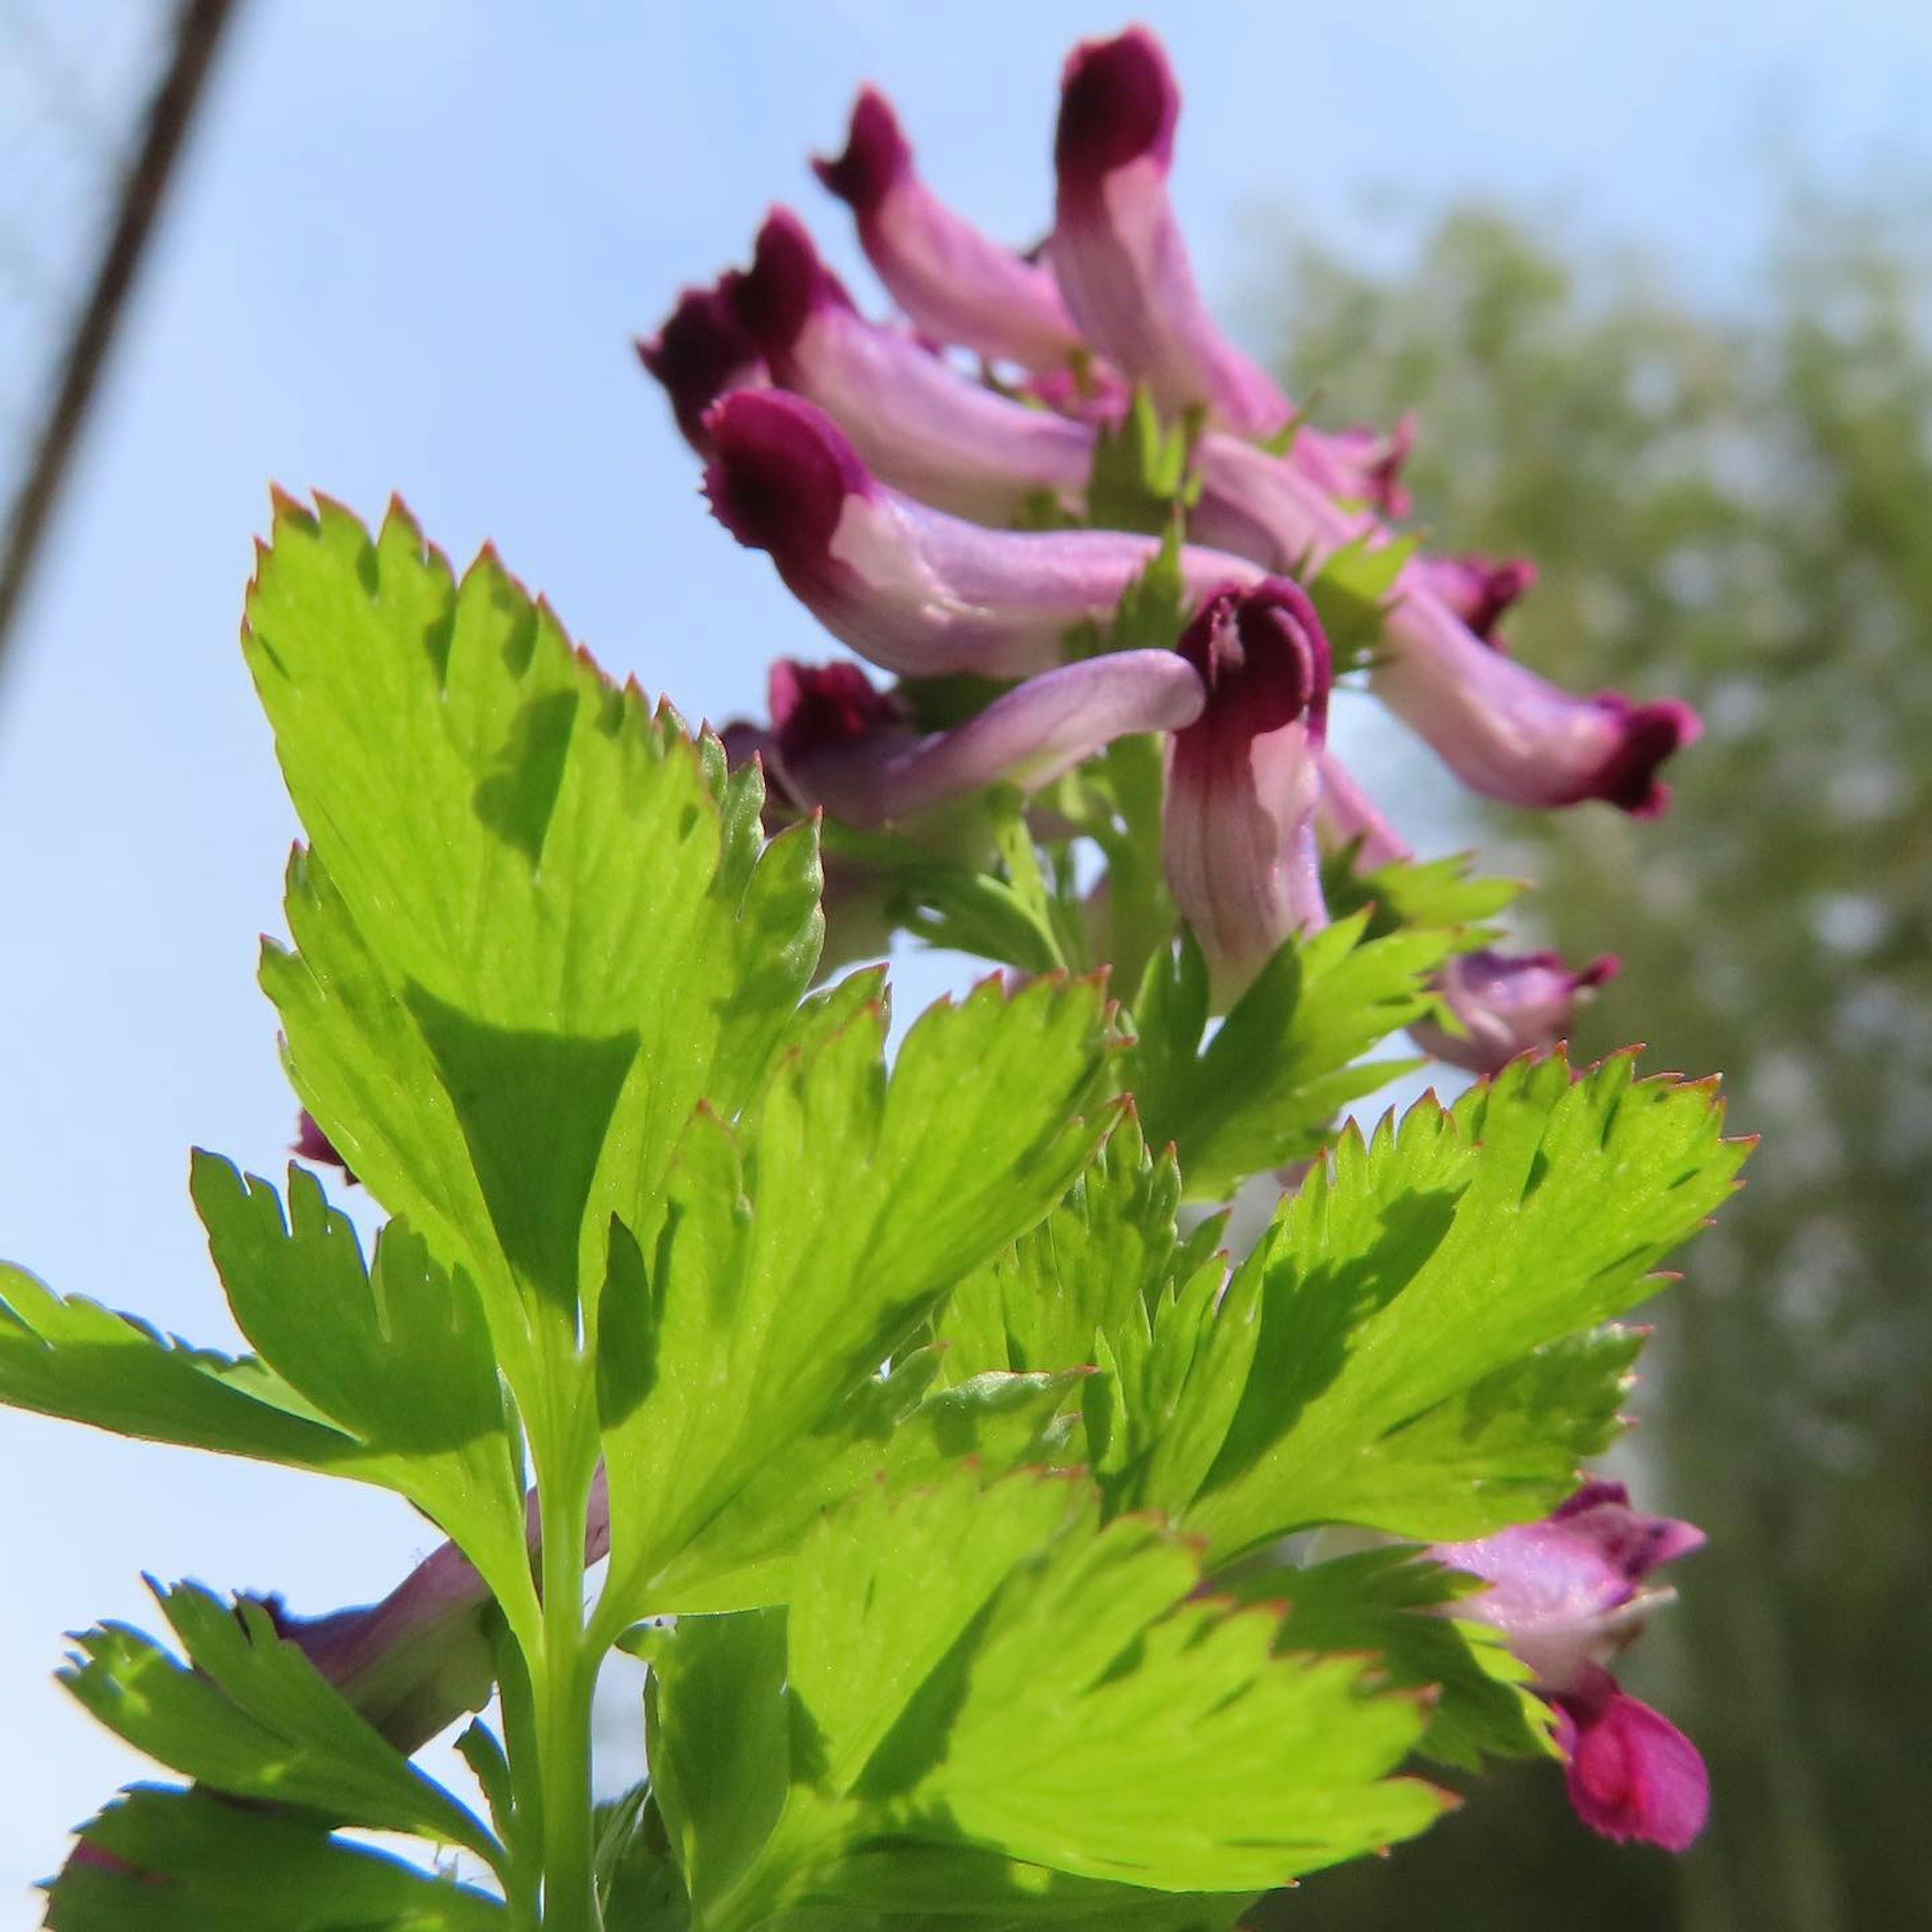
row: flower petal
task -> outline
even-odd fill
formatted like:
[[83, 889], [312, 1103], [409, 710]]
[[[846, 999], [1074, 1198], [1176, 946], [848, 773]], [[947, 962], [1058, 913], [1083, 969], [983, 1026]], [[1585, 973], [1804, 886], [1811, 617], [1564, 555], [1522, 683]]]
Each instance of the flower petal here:
[[1438, 1060], [1486, 1077], [1523, 1053], [1544, 1051], [1568, 1036], [1578, 998], [1614, 976], [1619, 967], [1615, 956], [1602, 956], [1580, 972], [1570, 972], [1558, 953], [1546, 950], [1514, 956], [1484, 949], [1457, 956], [1442, 973], [1440, 988], [1448, 1006], [1466, 1030], [1454, 1034], [1434, 1022], [1418, 1022], [1408, 1029], [1415, 1042]]
[[[481, 1708], [491, 1695], [495, 1645], [487, 1612], [492, 1600], [488, 1586], [455, 1544], [446, 1542], [409, 1574], [396, 1588], [377, 1604], [312, 1618], [291, 1617], [276, 1598], [261, 1600], [280, 1637], [298, 1645], [322, 1676], [406, 1756], [412, 1754], [464, 1713]], [[608, 1492], [601, 1467], [593, 1481], [586, 1514], [584, 1558], [586, 1568], [608, 1553]], [[527, 1536], [533, 1558], [540, 1553], [542, 1539], [534, 1490], [526, 1504]]]
[[[803, 399], [778, 392], [739, 392], [722, 399], [706, 420], [718, 452], [706, 472], [706, 490], [718, 518], [744, 544], [769, 551], [788, 585], [836, 636], [874, 663], [908, 676], [968, 671], [1000, 678], [1026, 676], [1062, 662], [1065, 634], [1078, 622], [1108, 619], [1124, 592], [1158, 553], [1155, 538], [1108, 530], [1016, 532], [986, 530], [930, 509], [878, 482], [829, 418]], [[1238, 559], [1184, 546], [1180, 559], [1184, 594], [1192, 603], [1214, 584], [1256, 582], [1261, 573]]]
[[935, 197], [915, 172], [911, 152], [890, 104], [875, 90], [867, 87], [854, 103], [847, 148], [837, 159], [815, 158], [812, 164], [821, 182], [855, 211], [861, 244], [881, 281], [916, 328], [936, 341], [962, 346], [988, 358], [1006, 358], [1041, 374], [1064, 370], [1084, 359], [1080, 336], [1049, 273], [982, 235]]
[[1426, 590], [1438, 598], [1478, 638], [1496, 648], [1502, 648], [1495, 635], [1496, 626], [1503, 616], [1535, 581], [1537, 567], [1526, 559], [1495, 560], [1471, 556], [1456, 557], [1418, 557], [1408, 566], [1407, 580], [1414, 588]]
[[1180, 102], [1178, 89], [1160, 44], [1145, 28], [1134, 27], [1112, 40], [1084, 42], [1075, 49], [1065, 68], [1055, 148], [1058, 204], [1048, 257], [1069, 310], [1091, 344], [1130, 376], [1147, 385], [1162, 412], [1172, 418], [1204, 407], [1222, 425], [1244, 435], [1271, 435], [1293, 416], [1292, 406], [1262, 370], [1220, 334], [1197, 290], [1166, 189]]
[[1070, 508], [1083, 502], [1096, 442], [1093, 428], [1009, 399], [974, 381], [905, 334], [872, 325], [858, 314], [796, 216], [781, 208], [770, 216], [759, 236], [752, 268], [735, 286], [736, 310], [778, 384], [808, 398], [832, 417], [876, 476], [892, 487], [954, 514], [1002, 526], [1011, 522], [1032, 496], [1045, 490]]
[[1701, 729], [1695, 712], [1675, 700], [1636, 704], [1614, 692], [1580, 698], [1563, 692], [1481, 644], [1438, 598], [1405, 581], [1385, 622], [1385, 650], [1371, 670], [1371, 688], [1434, 749], [1462, 781], [1482, 795], [1518, 806], [1558, 806], [1600, 799], [1640, 818], [1660, 813], [1669, 796], [1657, 770], [1679, 746], [1693, 741]]
[[1623, 1692], [1601, 1672], [1610, 1685], [1609, 1693], [1557, 1701], [1567, 1723], [1561, 1739], [1568, 1755], [1566, 1781], [1573, 1807], [1583, 1822], [1600, 1834], [1618, 1840], [1640, 1840], [1676, 1852], [1684, 1850], [1700, 1834], [1708, 1818], [1708, 1772], [1694, 1744], [1654, 1708]]
[[1035, 790], [1120, 736], [1179, 728], [1199, 715], [1204, 696], [1197, 674], [1174, 652], [1155, 650], [1113, 653], [1060, 667], [1022, 682], [962, 725], [920, 736], [910, 730], [903, 706], [847, 663], [812, 667], [780, 660], [770, 677], [773, 725], [766, 755], [776, 758], [788, 794], [853, 824], [872, 826], [914, 814], [999, 782]]
[[1481, 1539], [1435, 1545], [1430, 1553], [1439, 1562], [1487, 1580], [1489, 1588], [1460, 1606], [1458, 1613], [1478, 1618], [1504, 1633], [1511, 1648], [1534, 1672], [1538, 1689], [1551, 1696], [1583, 1696], [1600, 1676], [1603, 1661], [1633, 1640], [1648, 1614], [1669, 1593], [1639, 1594], [1639, 1585], [1652, 1569], [1702, 1544], [1702, 1534], [1693, 1525], [1634, 1511], [1622, 1485], [1591, 1482], [1550, 1516], [1536, 1522], [1513, 1526]]
[[1204, 601], [1179, 644], [1180, 654], [1199, 674], [1207, 698], [1201, 718], [1177, 734], [1172, 743], [1163, 825], [1163, 854], [1168, 886], [1208, 962], [1214, 1009], [1225, 1010], [1291, 934], [1326, 924], [1313, 821], [1320, 784], [1316, 758], [1324, 736], [1330, 669], [1327, 640], [1308, 599], [1293, 584], [1274, 578], [1250, 589], [1226, 586]]
[[710, 454], [702, 419], [718, 397], [734, 388], [762, 386], [768, 378], [754, 342], [738, 319], [734, 296], [738, 276], [728, 273], [710, 288], [687, 288], [656, 336], [637, 344], [640, 360], [665, 390], [681, 434], [701, 455]]

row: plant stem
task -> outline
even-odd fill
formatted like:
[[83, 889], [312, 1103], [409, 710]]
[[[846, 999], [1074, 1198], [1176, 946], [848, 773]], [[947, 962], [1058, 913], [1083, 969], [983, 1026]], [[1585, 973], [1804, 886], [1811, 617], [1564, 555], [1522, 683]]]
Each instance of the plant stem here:
[[548, 1480], [540, 1466], [538, 1486], [542, 1524], [543, 1648], [532, 1674], [542, 1833], [542, 1924], [545, 1932], [597, 1932], [602, 1922], [594, 1887], [590, 1717], [597, 1661], [587, 1642], [583, 1618], [583, 1540], [589, 1475], [572, 1466]]

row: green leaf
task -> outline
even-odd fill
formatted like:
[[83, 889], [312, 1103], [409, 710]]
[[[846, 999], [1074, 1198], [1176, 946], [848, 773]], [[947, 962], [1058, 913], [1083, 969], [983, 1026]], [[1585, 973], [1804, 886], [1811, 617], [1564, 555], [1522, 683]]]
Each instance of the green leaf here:
[[1036, 982], [1011, 997], [989, 980], [958, 1005], [941, 1002], [910, 1029], [886, 1082], [880, 1018], [868, 1012], [808, 1057], [791, 1058], [736, 1134], [708, 1112], [693, 1120], [672, 1174], [667, 1214], [638, 1244], [621, 1224], [613, 1228], [598, 1387], [614, 1535], [606, 1615], [627, 1618], [686, 1607], [658, 1589], [666, 1567], [750, 1482], [818, 1426], [911, 1332], [956, 1281], [1045, 1214], [1077, 1173], [1100, 1132], [1076, 1117], [1098, 1087], [1106, 1048], [1100, 990], [1092, 982]]
[[876, 895], [883, 926], [904, 931], [929, 946], [963, 952], [1034, 974], [1054, 970], [1063, 964], [1058, 937], [1035, 902], [1010, 879], [934, 852], [896, 832], [865, 830], [828, 819], [822, 826], [825, 850], [858, 890]]
[[963, 1925], [976, 1932], [1227, 1932], [1256, 1900], [1252, 1894], [1174, 1894], [1073, 1876], [978, 1848], [889, 1841], [862, 1846], [812, 1868], [800, 1880], [789, 1907], [763, 1922], [776, 1932], [959, 1932]]
[[1202, 425], [1198, 412], [1171, 428], [1163, 423], [1149, 391], [1137, 386], [1129, 406], [1117, 422], [1102, 421], [1098, 429], [1087, 494], [1087, 523], [1094, 527], [1161, 534], [1177, 526], [1177, 512], [1190, 507], [1199, 495], [1199, 480], [1190, 474], [1193, 449]]
[[1221, 1582], [1220, 1586], [1244, 1600], [1271, 1602], [1284, 1611], [1277, 1641], [1282, 1648], [1319, 1652], [1373, 1652], [1378, 1672], [1394, 1687], [1432, 1689], [1421, 1750], [1440, 1761], [1476, 1770], [1486, 1756], [1555, 1756], [1552, 1714], [1528, 1688], [1532, 1676], [1492, 1625], [1447, 1614], [1454, 1603], [1485, 1586], [1424, 1559], [1414, 1550], [1393, 1546], [1357, 1552], [1302, 1566], [1269, 1565]]
[[1338, 672], [1368, 662], [1380, 640], [1385, 608], [1403, 566], [1420, 548], [1420, 536], [1412, 533], [1389, 540], [1380, 528], [1342, 545], [1301, 579], [1328, 636]]
[[[964, 1470], [923, 1490], [863, 1492], [817, 1531], [796, 1576], [782, 1671], [770, 1625], [759, 1672], [783, 1718], [738, 1709], [743, 1675], [722, 1672], [710, 1698], [664, 1702], [656, 1749], [678, 1762], [675, 1729], [759, 1736], [759, 1819], [770, 1813], [772, 1741], [789, 1739], [790, 1796], [753, 1856], [724, 1820], [735, 1876], [698, 1907], [704, 1923], [721, 1928], [764, 1924], [775, 1911], [823, 1897], [826, 1870], [880, 1843], [999, 1856], [980, 1870], [998, 1891], [954, 1903], [998, 1923], [1067, 1916], [1064, 1900], [1039, 1914], [1022, 1909], [1015, 1864], [1162, 1892], [1251, 1892], [1420, 1830], [1438, 1814], [1442, 1797], [1424, 1785], [1388, 1776], [1424, 1727], [1416, 1700], [1365, 1692], [1360, 1658], [1276, 1655], [1274, 1615], [1190, 1599], [1200, 1578], [1198, 1550], [1143, 1517], [1100, 1526], [1097, 1495], [1073, 1478], [1022, 1473], [985, 1487]], [[681, 1623], [658, 1654], [666, 1670], [692, 1625]]]
[[605, 1925], [613, 1932], [688, 1932], [692, 1916], [687, 1892], [671, 1854], [662, 1814], [647, 1781], [634, 1786], [620, 1799], [598, 1808], [598, 1834], [595, 1860], [596, 1883]]
[[1180, 1174], [1172, 1153], [1152, 1160], [1136, 1119], [1130, 1111], [1118, 1117], [1094, 1158], [1052, 1214], [1036, 1228], [962, 1282], [948, 1301], [935, 1333], [945, 1348], [942, 1370], [951, 1382], [994, 1370], [1046, 1372], [1093, 1362], [1096, 1334], [1118, 1328], [1136, 1310], [1145, 1315], [1166, 1289], [1212, 1253], [1220, 1238], [1222, 1216], [1204, 1220], [1184, 1245], [1178, 1238], [1174, 1218], [1183, 1195]]
[[121, 1866], [70, 1862], [52, 1887], [46, 1922], [52, 1932], [503, 1932], [509, 1918], [500, 1901], [446, 1876], [425, 1872], [386, 1855], [334, 1839], [314, 1822], [259, 1808], [242, 1808], [203, 1791], [143, 1787], [128, 1792], [82, 1828], [86, 1842]]
[[1360, 912], [1282, 945], [1235, 1004], [1203, 1049], [1199, 1041], [1208, 1016], [1206, 974], [1190, 934], [1174, 956], [1156, 956], [1136, 1003], [1137, 1042], [1126, 1058], [1122, 1080], [1135, 1098], [1150, 1144], [1174, 1145], [1190, 1199], [1223, 1199], [1250, 1175], [1307, 1156], [1323, 1145], [1338, 1109], [1416, 1064], [1412, 1059], [1355, 1064], [1367, 1048], [1432, 1008], [1429, 977], [1458, 947], [1453, 931], [1408, 928], [1371, 939]]
[[442, 1263], [467, 1266], [505, 1347], [524, 1309], [571, 1331], [580, 1278], [596, 1279], [611, 1214], [640, 1226], [654, 1219], [671, 1154], [700, 1097], [728, 1116], [756, 1090], [809, 978], [820, 941], [817, 859], [808, 825], [761, 846], [756, 772], [728, 778], [716, 741], [692, 745], [668, 713], [652, 717], [634, 688], [614, 689], [487, 551], [459, 584], [398, 508], [374, 539], [333, 505], [313, 517], [284, 502], [248, 602], [245, 649], [311, 851], [291, 870], [289, 914], [297, 952], [267, 958], [263, 978], [284, 1016], [293, 1075], [307, 1103], [378, 1199], [410, 1218]]
[[[1310, 1524], [1349, 1520], [1424, 1542], [1474, 1536], [1553, 1508], [1572, 1486], [1577, 1451], [1606, 1438], [1635, 1344], [1629, 1336], [1566, 1340], [1634, 1306], [1659, 1284], [1652, 1270], [1729, 1194], [1746, 1148], [1719, 1138], [1722, 1114], [1711, 1084], [1633, 1079], [1630, 1058], [1622, 1055], [1576, 1078], [1561, 1055], [1516, 1064], [1446, 1112], [1430, 1097], [1366, 1142], [1352, 1126], [1310, 1175], [1232, 1280], [1205, 1334], [1192, 1337], [1174, 1426], [1192, 1460], [1151, 1468], [1140, 1500], [1174, 1510], [1226, 1560], [1265, 1540]], [[1220, 1433], [1220, 1450], [1191, 1496], [1202, 1442]], [[1231, 1384], [1244, 1390], [1231, 1420], [1226, 1418]]]
[[147, 1439], [312, 1469], [338, 1468], [362, 1475], [365, 1446], [318, 1416], [281, 1378], [250, 1358], [239, 1360], [161, 1336], [133, 1316], [110, 1310], [86, 1299], [60, 1298], [26, 1272], [0, 1263], [0, 1399], [10, 1406]]
[[1323, 866], [1323, 894], [1332, 918], [1367, 910], [1366, 938], [1373, 940], [1406, 926], [1462, 930], [1460, 950], [1476, 946], [1494, 934], [1488, 925], [1526, 890], [1522, 881], [1472, 874], [1473, 854], [1457, 853], [1432, 860], [1394, 862], [1366, 872], [1354, 870], [1348, 853], [1330, 855]]
[[922, 1350], [896, 1364], [889, 1376], [866, 1379], [820, 1424], [760, 1469], [664, 1570], [656, 1588], [683, 1614], [738, 1610], [788, 1600], [794, 1564], [806, 1536], [820, 1517], [875, 1478], [897, 1489], [929, 1480], [968, 1456], [988, 1476], [1061, 1454], [1062, 1412], [1078, 1404], [1082, 1370], [1052, 1374], [981, 1374], [942, 1390], [929, 1388], [943, 1361], [938, 1352]]
[[727, 1894], [769, 1838], [783, 1810], [790, 1780], [791, 1756], [784, 1692], [787, 1662], [786, 1613], [781, 1609], [680, 1618], [674, 1637], [654, 1646], [646, 1704], [652, 1790], [698, 1922], [707, 1922], [711, 1904]]
[[365, 1268], [353, 1224], [329, 1207], [317, 1180], [298, 1167], [290, 1167], [287, 1216], [272, 1185], [199, 1150], [192, 1161], [190, 1189], [237, 1322], [266, 1362], [323, 1415], [362, 1443], [367, 1460], [356, 1473], [410, 1496], [464, 1548], [500, 1598], [525, 1588], [529, 1575], [521, 1462], [480, 1300], [466, 1274], [446, 1272], [403, 1221], [392, 1221], [378, 1238], [373, 1267]]
[[231, 1608], [196, 1586], [154, 1593], [188, 1654], [185, 1664], [146, 1636], [120, 1624], [101, 1625], [76, 1639], [80, 1654], [60, 1675], [67, 1688], [96, 1718], [137, 1748], [200, 1783], [233, 1796], [306, 1806], [339, 1822], [407, 1832], [466, 1848], [493, 1864], [502, 1856], [494, 1838], [467, 1808], [409, 1763], [317, 1671], [296, 1643], [279, 1638], [266, 1606], [244, 1599]]

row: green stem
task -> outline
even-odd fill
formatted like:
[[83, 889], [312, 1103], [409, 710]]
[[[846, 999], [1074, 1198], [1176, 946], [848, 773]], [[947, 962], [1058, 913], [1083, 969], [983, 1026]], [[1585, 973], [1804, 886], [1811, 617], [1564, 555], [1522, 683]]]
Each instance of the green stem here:
[[542, 1655], [532, 1674], [542, 1833], [542, 1924], [545, 1932], [598, 1932], [601, 1920], [594, 1888], [590, 1716], [597, 1667], [583, 1626], [583, 1534], [589, 1477], [572, 1468], [562, 1481], [546, 1481], [539, 1471], [539, 1493], [542, 1522], [543, 1643]]

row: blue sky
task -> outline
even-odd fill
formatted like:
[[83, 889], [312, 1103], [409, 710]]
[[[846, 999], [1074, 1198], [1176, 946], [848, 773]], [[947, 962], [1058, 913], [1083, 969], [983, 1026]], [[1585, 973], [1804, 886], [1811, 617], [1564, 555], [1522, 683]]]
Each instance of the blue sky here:
[[[826, 648], [760, 560], [736, 550], [702, 512], [692, 464], [628, 351], [676, 291], [740, 254], [770, 200], [794, 201], [862, 286], [845, 223], [808, 178], [805, 154], [837, 142], [851, 92], [869, 78], [895, 95], [930, 179], [997, 232], [1027, 242], [1046, 226], [1052, 104], [1065, 46], [1127, 16], [1056, 0], [591, 7], [260, 0], [245, 8], [142, 282], [0, 690], [0, 1072], [9, 1123], [0, 1169], [0, 1250], [50, 1279], [212, 1343], [230, 1334], [184, 1192], [191, 1143], [278, 1172], [292, 1120], [269, 1010], [252, 983], [257, 933], [279, 927], [278, 880], [293, 826], [234, 646], [240, 599], [269, 481], [324, 489], [372, 517], [394, 490], [459, 558], [488, 538], [609, 665], [717, 720], [758, 705], [766, 659]], [[1168, 41], [1187, 93], [1176, 191], [1205, 285], [1237, 319], [1270, 278], [1269, 216], [1381, 251], [1392, 234], [1360, 224], [1360, 190], [1392, 185], [1418, 209], [1488, 190], [1596, 235], [1647, 244], [1714, 299], [1740, 299], [1783, 173], [1932, 163], [1918, 104], [1932, 70], [1932, 10], [1900, 4], [1427, 4], [1332, 9], [1260, 3], [1143, 8]], [[63, 1837], [132, 1767], [46, 1681], [64, 1629], [143, 1612], [138, 1570], [284, 1591], [305, 1611], [380, 1594], [431, 1539], [392, 1499], [0, 1414], [0, 1926], [30, 1922], [21, 1887], [57, 1862]]]

